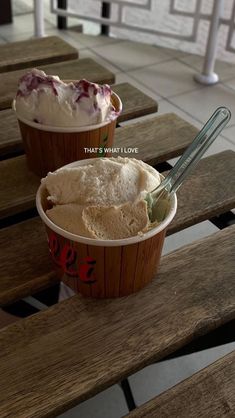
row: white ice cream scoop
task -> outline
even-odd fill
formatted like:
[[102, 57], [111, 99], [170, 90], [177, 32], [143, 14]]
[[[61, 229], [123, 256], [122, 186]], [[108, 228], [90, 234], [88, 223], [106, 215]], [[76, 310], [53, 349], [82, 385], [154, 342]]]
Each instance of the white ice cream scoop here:
[[25, 73], [20, 79], [14, 105], [18, 116], [28, 121], [52, 127], [81, 127], [100, 124], [106, 121], [110, 121], [115, 120], [120, 112], [116, 110], [112, 100], [112, 91], [110, 86], [106, 84], [102, 85], [97, 84], [84, 79], [65, 83], [57, 76], [48, 75], [44, 72], [36, 68]]

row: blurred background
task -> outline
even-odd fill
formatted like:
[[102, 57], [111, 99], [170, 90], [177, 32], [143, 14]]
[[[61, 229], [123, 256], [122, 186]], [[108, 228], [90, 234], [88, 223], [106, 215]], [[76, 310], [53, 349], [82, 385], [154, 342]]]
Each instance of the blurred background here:
[[[55, 25], [57, 21], [56, 13], [50, 13], [53, 8], [65, 9], [70, 15], [79, 16], [75, 19], [69, 18], [67, 22], [68, 28], [82, 24], [83, 33], [96, 35], [100, 33], [100, 26], [98, 22], [102, 15], [103, 8], [103, 16], [109, 16], [110, 25], [109, 32], [110, 36], [142, 42], [176, 49], [204, 56], [210, 22], [213, 10], [214, 0], [109, 0], [105, 2], [98, 0], [30, 0], [1, 0], [0, 11], [0, 22], [5, 20], [3, 15], [10, 14], [10, 6], [12, 11], [12, 18], [14, 23], [14, 17], [24, 14], [33, 14], [36, 4], [43, 4], [45, 20]], [[234, 63], [234, 56], [231, 50], [235, 44], [233, 35], [234, 23], [234, 0], [222, 0], [223, 5], [221, 17], [222, 21], [219, 28], [219, 35], [217, 53], [217, 58]], [[230, 39], [227, 44], [228, 35]]]

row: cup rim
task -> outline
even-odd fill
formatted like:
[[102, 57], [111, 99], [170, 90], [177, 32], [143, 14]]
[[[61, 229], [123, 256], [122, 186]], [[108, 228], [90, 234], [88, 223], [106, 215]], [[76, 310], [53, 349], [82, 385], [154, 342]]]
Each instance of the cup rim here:
[[[177, 207], [177, 198], [176, 193], [173, 193], [170, 199], [171, 207], [169, 212], [166, 218], [159, 224], [157, 226], [142, 234], [127, 238], [112, 240], [100, 240], [86, 237], [74, 234], [67, 231], [63, 229], [51, 221], [47, 216], [42, 207], [41, 202], [41, 194], [46, 188], [45, 184], [41, 184], [37, 191], [36, 198], [36, 204], [37, 210], [40, 216], [43, 221], [48, 227], [59, 235], [71, 241], [77, 242], [88, 245], [92, 246], [113, 247], [130, 245], [144, 241], [150, 238], [164, 230], [170, 223], [173, 219], [176, 213]], [[59, 170], [63, 168], [69, 168], [74, 167], [80, 165], [84, 165], [90, 162], [94, 163], [95, 157], [90, 159], [80, 160], [66, 165], [60, 168]]]
[[12, 103], [12, 108], [15, 113], [18, 120], [31, 127], [35, 128], [39, 130], [53, 132], [68, 133], [83, 132], [98, 129], [111, 123], [116, 120], [121, 113], [123, 107], [122, 102], [120, 98], [116, 93], [112, 91], [112, 96], [114, 96], [118, 103], [118, 110], [114, 118], [95, 125], [89, 125], [77, 127], [59, 127], [47, 125], [45, 125], [31, 121], [28, 120], [21, 116], [17, 113], [15, 104], [16, 100], [14, 99]]

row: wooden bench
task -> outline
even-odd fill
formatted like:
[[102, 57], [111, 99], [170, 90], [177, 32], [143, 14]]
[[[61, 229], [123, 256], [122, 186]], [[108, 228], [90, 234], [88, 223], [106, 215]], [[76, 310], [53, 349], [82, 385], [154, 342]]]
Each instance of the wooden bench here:
[[[234, 290], [235, 245], [235, 226], [172, 253], [162, 258], [159, 272], [150, 285], [140, 292], [121, 299], [97, 301], [83, 298], [77, 295], [25, 319], [21, 319], [12, 325], [0, 330], [0, 418], [16, 417], [20, 418], [33, 417], [42, 418], [55, 416], [151, 363], [162, 359], [196, 338], [211, 331], [235, 318]], [[5, 305], [43, 289], [48, 288], [59, 281], [50, 264], [44, 228], [41, 221], [35, 214], [35, 194], [40, 180], [27, 170], [25, 156], [8, 157], [23, 151], [18, 128], [12, 113], [6, 109], [0, 115], [0, 128], [3, 134], [0, 144], [0, 154], [3, 159], [0, 163], [0, 215], [1, 219], [0, 242], [0, 304]], [[168, 235], [215, 215], [220, 215], [235, 206], [235, 187], [234, 183], [235, 153], [230, 150], [202, 160], [191, 178], [183, 185], [178, 194], [179, 207], [177, 215], [168, 230]], [[195, 128], [175, 115], [170, 114], [116, 128], [115, 146], [120, 147], [139, 147], [139, 154], [132, 155], [154, 165], [181, 154], [197, 132]], [[124, 101], [124, 112], [119, 121], [131, 119], [157, 110], [157, 104], [132, 87], [124, 84], [113, 87]], [[102, 76], [114, 80], [114, 75], [101, 67], [97, 76], [97, 64], [90, 59], [55, 65], [62, 69], [59, 75], [67, 79], [84, 77], [87, 68], [101, 83]], [[0, 92], [0, 103], [9, 106], [15, 92], [14, 85], [18, 71], [14, 73], [14, 77], [4, 79], [11, 87], [11, 93], [7, 97], [7, 90]], [[77, 64], [81, 63], [79, 77]]]
[[10, 43], [4, 45], [0, 45], [0, 73], [14, 71], [20, 69], [49, 64], [56, 62], [71, 60], [78, 58], [78, 51], [73, 47], [62, 39], [56, 36], [50, 36], [48, 37], [31, 39], [23, 41]]
[[138, 408], [126, 416], [126, 418], [171, 418], [175, 417], [180, 418], [196, 418], [200, 417], [207, 418], [231, 418], [235, 416], [235, 351], [234, 351], [203, 370], [197, 373], [190, 378], [163, 393], [149, 402]]
[[[212, 330], [235, 317], [235, 289], [234, 285], [235, 253], [234, 226], [191, 245], [176, 251], [162, 258], [159, 272], [153, 282], [140, 292], [121, 299], [97, 301], [75, 296], [55, 305], [47, 310], [16, 322], [16, 323], [0, 331], [0, 417], [5, 418], [10, 416], [43, 418], [59, 414], [101, 391], [154, 361], [158, 361], [191, 341], [195, 338]], [[35, 258], [34, 262], [40, 269], [40, 260]]]
[[[54, 64], [47, 65], [37, 66], [37, 68], [41, 69], [48, 74], [57, 75], [62, 79], [66, 80], [86, 78], [94, 82], [104, 83], [111, 84], [115, 82], [115, 77], [113, 73], [91, 59], [86, 57], [85, 59], [62, 62]], [[17, 90], [18, 81], [20, 77], [24, 74], [26, 69], [3, 73], [1, 74], [0, 95], [0, 110], [6, 109], [11, 107], [13, 98], [14, 98]]]

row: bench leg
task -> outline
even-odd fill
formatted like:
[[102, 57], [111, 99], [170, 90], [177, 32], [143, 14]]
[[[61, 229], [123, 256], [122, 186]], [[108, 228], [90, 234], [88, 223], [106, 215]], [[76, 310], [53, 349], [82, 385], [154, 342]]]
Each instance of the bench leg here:
[[12, 13], [11, 0], [1, 0], [1, 4], [0, 21], [0, 25], [5, 24], [13, 23], [12, 22]]
[[120, 382], [120, 386], [122, 390], [128, 407], [129, 411], [136, 409], [136, 406], [131, 389], [129, 383], [128, 379], [125, 379]]
[[[102, 2], [101, 17], [109, 18], [110, 17], [111, 9], [111, 4], [106, 2]], [[109, 36], [109, 25], [106, 25], [102, 24], [101, 27], [101, 34], [104, 35]]]
[[[67, 29], [67, 18], [63, 16], [57, 16], [57, 28], [62, 30], [63, 29]], [[67, 8], [67, 0], [57, 0], [57, 7], [66, 10]]]

